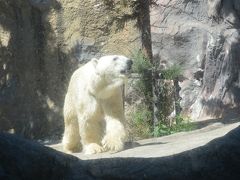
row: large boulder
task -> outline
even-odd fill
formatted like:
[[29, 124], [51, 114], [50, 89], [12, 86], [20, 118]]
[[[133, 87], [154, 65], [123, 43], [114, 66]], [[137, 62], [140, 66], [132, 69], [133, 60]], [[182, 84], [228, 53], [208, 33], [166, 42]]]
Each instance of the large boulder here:
[[186, 0], [157, 0], [158, 6], [153, 6], [151, 15], [153, 50], [158, 61], [167, 62], [167, 67], [176, 64], [181, 66], [183, 70], [183, 77], [179, 82], [181, 89], [180, 91], [182, 114], [189, 116], [194, 120], [224, 117], [230, 108], [235, 113], [239, 109], [240, 95], [239, 70], [240, 65], [239, 58], [240, 54], [239, 50], [239, 33], [240, 3], [236, 0], [196, 0], [192, 1]]
[[[142, 157], [124, 157], [115, 153], [115, 158], [109, 155], [102, 159], [88, 160], [81, 160], [76, 157], [62, 153], [34, 142], [20, 138], [14, 135], [0, 133], [0, 179], [12, 179], [16, 180], [37, 179], [64, 179], [68, 180], [79, 179], [162, 179], [240, 179], [239, 171], [240, 165], [240, 127], [237, 127], [224, 136], [211, 141], [205, 145], [179, 153], [171, 153], [167, 156], [159, 157], [150, 157], [158, 153], [161, 149], [152, 148], [151, 152], [144, 150], [144, 146], [152, 146], [155, 144], [145, 144], [135, 149], [135, 156], [142, 152], [146, 153]], [[190, 134], [184, 137], [190, 140], [187, 140], [186, 147], [192, 143]], [[235, 124], [222, 129], [222, 133], [226, 133], [226, 128], [230, 129], [237, 125]], [[202, 138], [203, 134], [201, 134], [198, 139]], [[169, 138], [171, 139], [176, 138], [176, 136]], [[173, 151], [170, 149], [164, 151]], [[209, 129], [205, 133], [210, 132]]]

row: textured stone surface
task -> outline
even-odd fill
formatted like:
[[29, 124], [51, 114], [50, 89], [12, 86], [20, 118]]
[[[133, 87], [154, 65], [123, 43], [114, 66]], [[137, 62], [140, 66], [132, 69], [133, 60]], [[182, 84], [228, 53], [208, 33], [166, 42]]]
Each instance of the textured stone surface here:
[[[226, 126], [215, 125], [202, 130], [201, 132], [181, 134], [160, 139], [145, 140], [140, 142], [141, 146], [127, 150], [132, 153], [126, 156], [120, 153], [113, 155], [109, 155], [99, 159], [91, 160], [81, 160], [73, 156], [67, 155], [33, 142], [22, 139], [12, 135], [0, 134], [0, 179], [17, 179], [15, 180], [25, 179], [101, 179], [157, 179], [161, 178], [166, 179], [240, 179], [239, 171], [240, 165], [240, 128], [239, 123]], [[172, 142], [180, 140], [178, 138], [184, 139], [179, 143], [179, 147], [184, 145], [187, 147], [192, 146], [192, 141], [196, 142], [193, 148], [186, 148], [180, 153], [174, 149], [179, 148]], [[170, 151], [168, 154], [160, 155], [165, 144], [168, 144], [169, 149], [163, 152]], [[209, 142], [212, 136], [219, 137]], [[195, 138], [191, 139], [192, 135]]]
[[[42, 138], [52, 136], [61, 136], [63, 128], [62, 111], [63, 101], [70, 75], [78, 66], [94, 56], [110, 53], [123, 54], [127, 55], [140, 47], [139, 31], [134, 27], [135, 21], [123, 21], [122, 14], [132, 14], [130, 7], [121, 8], [117, 0], [114, 7], [106, 7], [102, 1], [93, 0], [89, 1], [85, 0], [0, 0], [0, 130], [12, 132], [31, 138]], [[183, 66], [183, 79], [179, 84], [181, 88], [180, 93], [182, 110], [183, 115], [189, 116], [194, 120], [225, 116], [234, 109], [238, 110], [240, 98], [239, 83], [239, 28], [240, 6], [238, 0], [158, 0], [159, 7], [154, 6], [152, 10], [152, 39], [154, 47], [154, 54], [163, 62], [167, 62], [167, 66], [177, 63]], [[239, 115], [239, 110], [234, 114]]]
[[62, 107], [67, 85], [71, 74], [80, 64], [85, 62], [95, 56], [96, 57], [109, 53], [129, 55], [130, 50], [139, 47], [139, 33], [134, 26], [135, 22], [129, 21], [125, 23], [119, 24], [119, 19], [124, 12], [131, 13], [131, 8], [119, 9], [118, 5], [113, 9], [107, 7], [101, 2], [93, 0], [69, 0], [58, 1], [56, 0], [0, 0], [0, 130], [8, 131], [23, 135], [29, 138], [41, 138], [53, 136], [53, 138], [61, 136], [63, 129]]
[[196, 0], [192, 1], [186, 0], [158, 0], [159, 6], [153, 8], [151, 17], [152, 31], [152, 37], [155, 56], [159, 57], [160, 61], [167, 61], [168, 66], [174, 64], [178, 64], [182, 66], [184, 79], [179, 84], [181, 88], [180, 95], [182, 99], [180, 103], [184, 114], [191, 117], [193, 120], [215, 118], [225, 116], [229, 109], [239, 109], [239, 86], [240, 88], [239, 79], [239, 38], [239, 20], [240, 16], [239, 1], [233, 0]]
[[[73, 155], [81, 159], [85, 160], [89, 159], [110, 158], [122, 157], [129, 158], [152, 158], [163, 157], [181, 153], [185, 151], [191, 150], [204, 145], [217, 138], [223, 136], [230, 131], [240, 125], [240, 123], [236, 123], [229, 125], [225, 125], [221, 123], [215, 123], [204, 128], [190, 132], [184, 132], [176, 134], [158, 138], [147, 139], [141, 140], [131, 143], [126, 143], [126, 150], [116, 153], [112, 154], [108, 153], [104, 153], [92, 155], [85, 155], [82, 153], [74, 153]], [[56, 144], [49, 146], [55, 149], [62, 151], [62, 144]]]

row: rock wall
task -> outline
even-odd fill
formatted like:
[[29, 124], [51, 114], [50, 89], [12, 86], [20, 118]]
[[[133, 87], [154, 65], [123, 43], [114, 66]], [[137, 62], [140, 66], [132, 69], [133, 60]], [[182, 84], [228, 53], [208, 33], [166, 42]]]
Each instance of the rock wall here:
[[120, 21], [122, 13], [131, 13], [131, 9], [127, 7], [120, 10], [118, 0], [113, 8], [106, 6], [103, 1], [91, 0], [92, 1], [84, 0], [80, 1], [76, 0], [4, 0], [0, 0], [0, 130], [13, 132], [29, 138], [41, 138], [53, 136], [59, 138], [63, 131], [62, 107], [66, 90], [70, 76], [75, 69], [81, 64], [92, 58], [100, 56], [104, 54], [115, 53], [129, 55], [134, 48], [139, 48], [139, 31], [134, 27], [135, 21], [122, 22]]
[[180, 103], [183, 115], [190, 116], [193, 120], [226, 117], [230, 112], [236, 112], [239, 116], [240, 88], [240, 77], [239, 70], [240, 66], [239, 37], [240, 2], [236, 0], [157, 0], [158, 6], [153, 7], [151, 13], [152, 39], [153, 43], [154, 55], [159, 61], [167, 62], [167, 67], [178, 63], [183, 69], [183, 78], [179, 84], [181, 88], [180, 93], [181, 100]]
[[[114, 2], [114, 6], [107, 5], [102, 1], [93, 0], [89, 1], [85, 0], [0, 0], [0, 130], [13, 132], [31, 138], [42, 138], [52, 136], [60, 137], [63, 130], [62, 107], [66, 90], [70, 76], [77, 67], [93, 57], [111, 53], [128, 55], [140, 47], [140, 34], [134, 25], [137, 23], [133, 20], [124, 22], [124, 14], [130, 15], [133, 11], [129, 6], [124, 7], [120, 6], [120, 0]], [[153, 6], [151, 15], [153, 50], [155, 57], [162, 62], [167, 62], [167, 67], [177, 63], [183, 67], [183, 78], [179, 84], [181, 89], [180, 91], [182, 114], [190, 117], [195, 120], [209, 118], [218, 118], [224, 116], [231, 110], [239, 109], [240, 96], [239, 91], [240, 82], [239, 41], [239, 31], [240, 3], [236, 0], [157, 0], [158, 6]]]

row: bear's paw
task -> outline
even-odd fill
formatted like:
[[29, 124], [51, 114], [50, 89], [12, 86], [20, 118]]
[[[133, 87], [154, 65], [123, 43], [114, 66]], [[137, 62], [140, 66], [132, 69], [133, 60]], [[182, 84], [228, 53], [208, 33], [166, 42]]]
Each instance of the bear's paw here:
[[99, 145], [95, 143], [92, 143], [85, 146], [85, 154], [87, 154], [87, 155], [100, 153], [104, 151], [103, 147], [102, 147]]
[[110, 136], [106, 135], [103, 139], [102, 141], [103, 147], [105, 151], [110, 151], [114, 153], [114, 152], [118, 152], [122, 150], [123, 150], [124, 144], [120, 139], [113, 136]]

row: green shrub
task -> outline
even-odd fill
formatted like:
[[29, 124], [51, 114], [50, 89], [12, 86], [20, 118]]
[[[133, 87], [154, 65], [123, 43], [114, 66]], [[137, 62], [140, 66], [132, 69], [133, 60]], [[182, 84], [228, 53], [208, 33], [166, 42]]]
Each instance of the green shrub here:
[[162, 79], [170, 80], [174, 80], [178, 78], [178, 77], [182, 75], [182, 69], [180, 65], [176, 64], [175, 64], [170, 67], [166, 69], [162, 70], [161, 71]]
[[152, 66], [150, 62], [144, 55], [141, 51], [137, 51], [137, 52], [132, 53], [132, 57], [131, 57], [134, 62], [132, 69], [133, 67], [133, 72], [136, 73], [141, 74], [139, 75], [144, 75], [146, 72], [151, 70]]
[[148, 138], [151, 137], [151, 120], [152, 114], [147, 108], [141, 107], [143, 108], [138, 107], [135, 112], [132, 113], [131, 120], [132, 120], [131, 127], [130, 126], [133, 135], [135, 138], [136, 139]]
[[149, 110], [151, 109], [152, 101], [152, 77], [151, 72], [152, 66], [150, 62], [144, 55], [141, 51], [136, 51], [138, 52], [133, 53], [131, 58], [134, 61], [133, 66], [133, 72], [138, 74], [140, 76], [134, 87], [135, 91], [140, 95], [141, 95], [144, 100], [143, 104], [144, 103], [148, 106]]
[[170, 126], [160, 121], [158, 125], [155, 128], [153, 134], [154, 137], [158, 137], [173, 134], [179, 132], [183, 132], [191, 131], [197, 128], [196, 127], [192, 122], [191, 124], [190, 119], [186, 119], [179, 115], [174, 118], [175, 123], [174, 124]]
[[194, 130], [197, 127], [192, 123], [189, 121], [191, 120], [187, 118], [183, 118], [182, 116], [176, 116], [173, 120], [175, 123], [170, 126], [167, 124], [161, 121], [160, 120], [158, 124], [154, 129], [151, 122], [152, 120], [152, 112], [147, 109], [144, 105], [139, 105], [141, 106], [137, 107], [136, 111], [131, 114], [131, 127], [130, 125], [132, 135], [136, 141], [136, 139], [139, 139], [154, 137], [159, 137], [168, 135], [173, 134], [179, 132], [185, 132]]
[[[178, 115], [175, 118], [171, 119], [171, 124], [168, 117], [169, 113], [171, 113], [172, 107], [177, 105], [172, 103], [171, 97], [175, 98], [175, 94], [171, 95], [171, 92], [176, 93], [173, 86], [172, 90], [167, 84], [165, 80], [176, 80], [182, 73], [182, 68], [178, 65], [174, 65], [167, 69], [160, 71], [161, 75], [161, 79], [158, 82], [158, 104], [159, 109], [158, 116], [158, 124], [153, 128], [153, 111], [152, 107], [153, 103], [152, 90], [152, 70], [153, 68], [149, 60], [145, 57], [141, 51], [138, 51], [132, 54], [132, 58], [134, 62], [133, 67], [133, 72], [138, 74], [139, 78], [135, 83], [133, 87], [138, 96], [142, 98], [141, 103], [136, 105], [134, 112], [132, 112], [131, 117], [131, 121], [130, 125], [131, 131], [134, 137], [140, 138], [157, 137], [172, 134], [177, 132], [193, 130], [195, 128], [192, 124], [189, 119], [185, 119]], [[178, 103], [178, 98], [174, 100]]]

